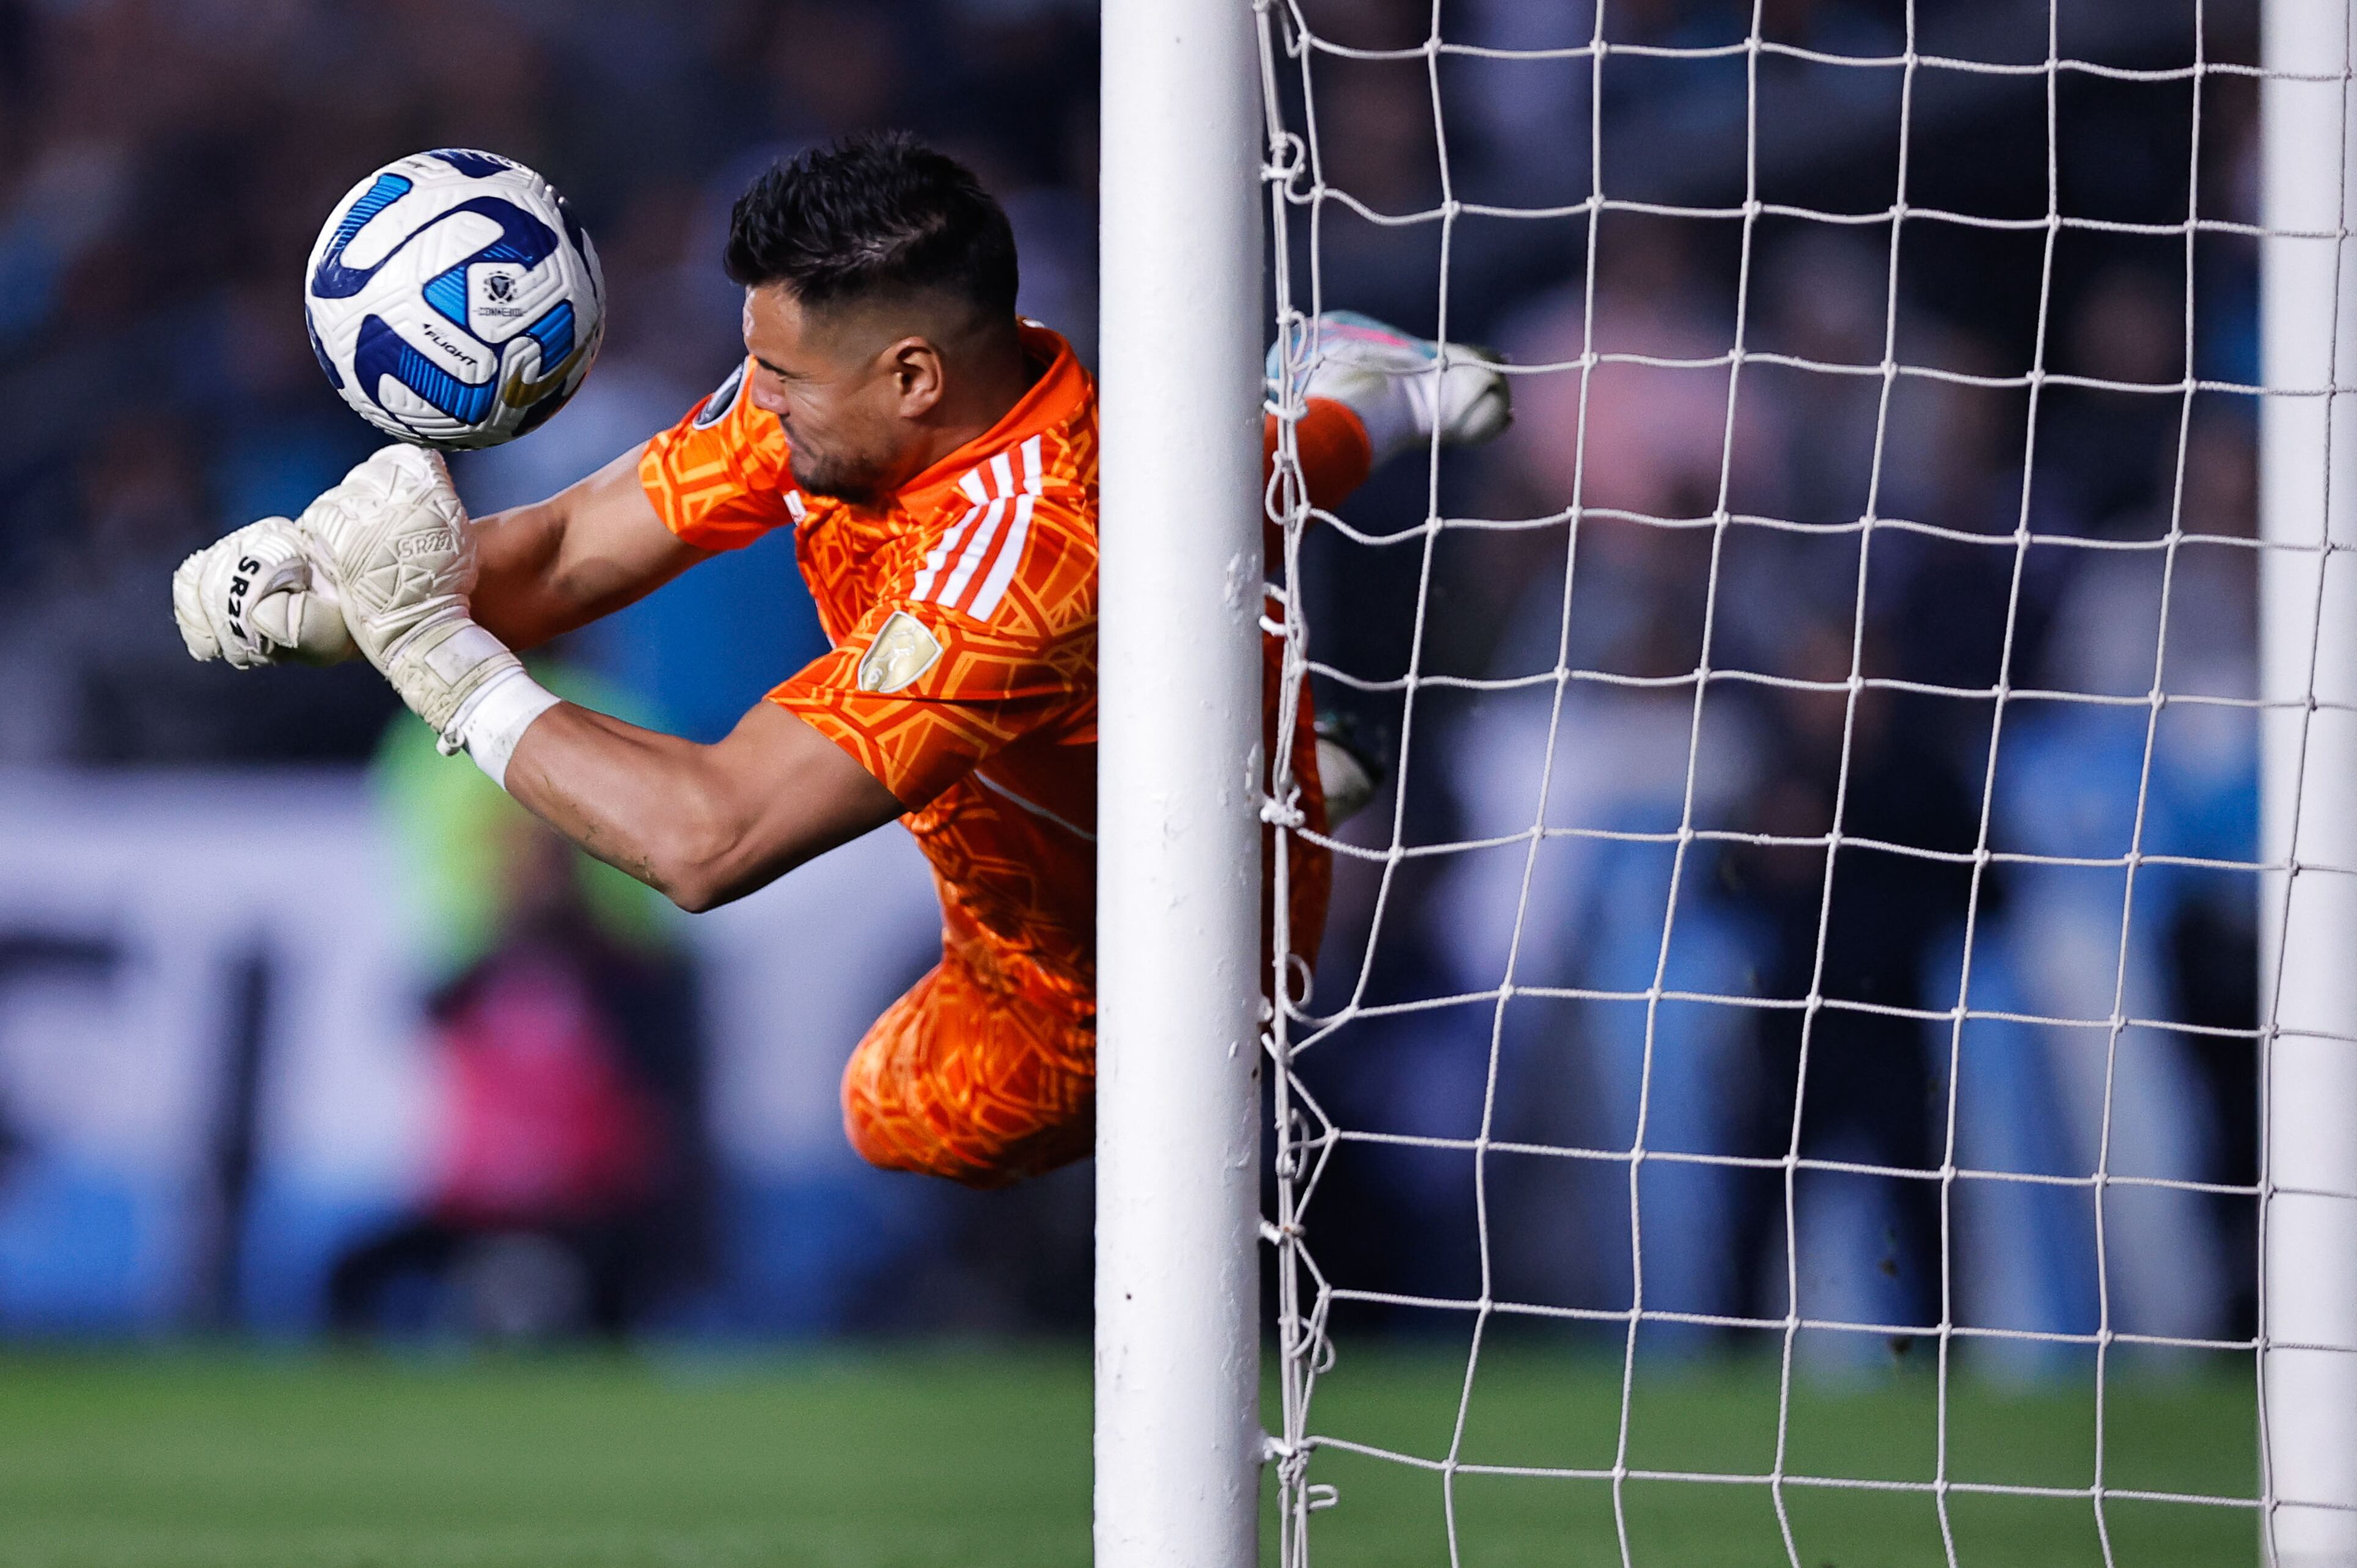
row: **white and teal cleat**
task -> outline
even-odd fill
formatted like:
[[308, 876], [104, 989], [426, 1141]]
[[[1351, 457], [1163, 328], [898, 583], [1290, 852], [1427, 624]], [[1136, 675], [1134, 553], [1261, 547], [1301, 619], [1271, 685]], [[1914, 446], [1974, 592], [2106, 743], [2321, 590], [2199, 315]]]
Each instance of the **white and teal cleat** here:
[[[1335, 309], [1293, 328], [1294, 396], [1334, 400], [1356, 412], [1366, 428], [1375, 463], [1431, 443], [1437, 429], [1443, 446], [1474, 445], [1495, 438], [1512, 421], [1510, 378], [1501, 371], [1502, 357], [1486, 349], [1416, 338], [1362, 314]], [[1268, 350], [1266, 374], [1273, 396], [1285, 394], [1288, 344], [1281, 340]]]

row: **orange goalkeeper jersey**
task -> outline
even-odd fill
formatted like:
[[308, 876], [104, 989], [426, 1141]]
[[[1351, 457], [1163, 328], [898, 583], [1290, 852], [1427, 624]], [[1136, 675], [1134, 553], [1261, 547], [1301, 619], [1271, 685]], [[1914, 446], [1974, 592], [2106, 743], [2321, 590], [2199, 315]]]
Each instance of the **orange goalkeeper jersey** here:
[[779, 526], [793, 528], [800, 565], [834, 649], [768, 695], [845, 748], [912, 810], [904, 819], [931, 864], [945, 915], [945, 940], [982, 978], [1062, 1007], [1086, 1011], [1093, 1004], [1096, 671], [1097, 465], [1093, 383], [1060, 336], [1027, 322], [1022, 345], [1039, 373], [1028, 392], [994, 428], [917, 477], [882, 507], [861, 507], [797, 489], [780, 423], [751, 403], [749, 364], [644, 452], [640, 477], [660, 516], [677, 537], [706, 550], [742, 547]]

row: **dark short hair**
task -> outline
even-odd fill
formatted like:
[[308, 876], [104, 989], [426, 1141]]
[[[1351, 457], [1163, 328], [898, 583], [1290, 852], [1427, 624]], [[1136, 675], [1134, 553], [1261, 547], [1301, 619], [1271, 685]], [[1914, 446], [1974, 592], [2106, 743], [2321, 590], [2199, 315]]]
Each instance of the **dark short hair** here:
[[806, 308], [823, 309], [877, 298], [937, 291], [968, 302], [979, 318], [1013, 317], [1019, 274], [1012, 231], [1003, 209], [965, 166], [901, 132], [852, 136], [779, 161], [760, 175], [734, 206], [723, 263], [730, 279], [746, 287], [783, 284]]

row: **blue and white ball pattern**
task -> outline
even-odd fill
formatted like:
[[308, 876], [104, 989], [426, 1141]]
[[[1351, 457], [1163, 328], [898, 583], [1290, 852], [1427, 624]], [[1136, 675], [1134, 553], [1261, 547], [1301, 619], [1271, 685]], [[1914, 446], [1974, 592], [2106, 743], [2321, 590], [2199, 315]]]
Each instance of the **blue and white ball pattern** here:
[[479, 150], [442, 149], [399, 159], [361, 180], [336, 205], [311, 253], [306, 278], [306, 317], [314, 350], [335, 389], [363, 418], [398, 438], [447, 449], [496, 446], [533, 429], [561, 408], [587, 377], [605, 328], [603, 282], [596, 250], [561, 197], [536, 172]]

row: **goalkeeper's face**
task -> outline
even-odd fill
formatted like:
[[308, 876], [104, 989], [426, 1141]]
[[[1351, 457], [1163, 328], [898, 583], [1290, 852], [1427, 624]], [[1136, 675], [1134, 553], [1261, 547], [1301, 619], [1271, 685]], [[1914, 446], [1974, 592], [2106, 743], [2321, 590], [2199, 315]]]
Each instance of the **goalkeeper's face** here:
[[940, 402], [943, 378], [942, 353], [922, 319], [898, 321], [879, 308], [810, 313], [783, 285], [748, 288], [743, 320], [745, 341], [756, 365], [751, 394], [756, 406], [778, 417], [790, 443], [791, 475], [806, 493], [873, 505], [925, 466], [927, 417]]

